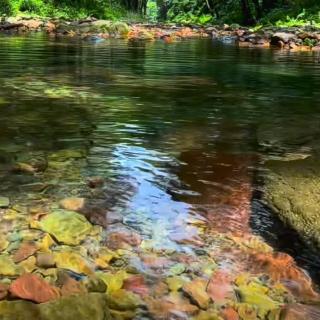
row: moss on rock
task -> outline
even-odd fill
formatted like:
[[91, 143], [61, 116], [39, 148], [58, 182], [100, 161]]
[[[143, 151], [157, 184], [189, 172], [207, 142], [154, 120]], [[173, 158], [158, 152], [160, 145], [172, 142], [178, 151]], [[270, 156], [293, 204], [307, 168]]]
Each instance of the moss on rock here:
[[82, 320], [109, 320], [111, 318], [107, 304], [107, 299], [105, 294], [93, 293], [88, 294], [66, 297], [48, 303], [40, 304], [34, 304], [31, 302], [21, 300], [15, 301], [4, 301], [0, 302], [0, 309], [1, 319], [12, 320], [23, 320], [27, 319], [48, 320], [75, 320], [73, 319]]
[[308, 159], [289, 161], [270, 161], [267, 163], [268, 173], [265, 186], [265, 198], [268, 204], [278, 213], [281, 220], [288, 224], [298, 232], [307, 241], [313, 241], [320, 245], [320, 160], [313, 157], [306, 158]]

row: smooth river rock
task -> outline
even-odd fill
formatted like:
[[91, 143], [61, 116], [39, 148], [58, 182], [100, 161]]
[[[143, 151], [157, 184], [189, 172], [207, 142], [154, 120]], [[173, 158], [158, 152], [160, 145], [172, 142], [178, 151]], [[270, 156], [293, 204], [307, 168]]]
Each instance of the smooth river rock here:
[[44, 231], [49, 233], [57, 239], [61, 243], [69, 245], [78, 245], [81, 241], [85, 239], [87, 235], [91, 232], [92, 226], [83, 215], [77, 213], [72, 211], [62, 210], [58, 210], [53, 212], [44, 218], [39, 222], [39, 228]]
[[42, 303], [47, 302], [51, 300], [57, 299], [60, 295], [58, 288], [52, 286], [40, 277], [34, 274], [26, 273], [13, 282], [10, 286], [9, 290], [12, 296], [15, 297], [36, 302], [37, 303]]
[[71, 296], [46, 303], [37, 305], [30, 302], [21, 300], [19, 301], [4, 301], [0, 302], [0, 311], [1, 319], [10, 320], [24, 320], [28, 319], [41, 320], [95, 320], [111, 320], [111, 318], [107, 304], [107, 299], [105, 294], [93, 293], [88, 293], [90, 294]]
[[270, 161], [266, 164], [269, 171], [265, 180], [265, 199], [269, 205], [277, 212], [282, 221], [286, 223], [296, 230], [306, 240], [315, 242], [320, 246], [320, 161], [312, 156], [306, 159], [289, 161]]

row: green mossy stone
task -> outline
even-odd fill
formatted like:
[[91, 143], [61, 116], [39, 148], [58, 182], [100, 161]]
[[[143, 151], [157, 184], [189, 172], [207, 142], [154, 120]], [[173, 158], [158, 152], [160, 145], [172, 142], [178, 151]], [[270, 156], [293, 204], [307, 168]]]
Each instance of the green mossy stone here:
[[134, 310], [138, 308], [139, 306], [143, 306], [143, 302], [139, 296], [131, 292], [121, 289], [119, 290], [114, 292], [108, 296], [108, 306], [112, 309], [120, 311], [125, 311]]
[[320, 245], [320, 160], [312, 157], [303, 160], [285, 161], [269, 161], [266, 165], [269, 170], [265, 180], [265, 199], [270, 206], [277, 212], [282, 221], [288, 224], [298, 232], [307, 241], [311, 240]]
[[4, 301], [0, 302], [0, 318], [7, 320], [24, 320], [28, 319], [41, 320], [90, 320], [111, 320], [111, 316], [107, 304], [107, 299], [105, 294], [95, 293], [91, 293], [83, 295], [73, 296], [63, 298], [43, 304], [34, 304], [30, 302], [20, 300], [18, 301]]
[[69, 245], [78, 245], [92, 230], [92, 226], [87, 220], [84, 216], [75, 212], [63, 210], [56, 210], [47, 216], [39, 222], [39, 228], [44, 231], [52, 235], [58, 242], [63, 243]]
[[6, 197], [0, 197], [0, 208], [8, 208], [10, 204], [10, 199]]

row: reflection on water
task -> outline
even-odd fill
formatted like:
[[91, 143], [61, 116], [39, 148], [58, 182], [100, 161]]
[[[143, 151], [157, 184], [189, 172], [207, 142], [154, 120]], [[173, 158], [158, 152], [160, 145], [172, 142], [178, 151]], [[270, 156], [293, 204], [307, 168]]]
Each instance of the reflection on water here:
[[[31, 38], [1, 38], [0, 59], [0, 106], [1, 110], [0, 145], [0, 195], [9, 197], [12, 202], [30, 207], [44, 205], [49, 206], [65, 197], [85, 197], [88, 203], [84, 213], [91, 222], [101, 224], [111, 234], [124, 225], [143, 240], [143, 250], [166, 251], [192, 255], [201, 261], [200, 248], [207, 250], [226, 273], [251, 271], [252, 260], [260, 271], [264, 268], [271, 274], [281, 265], [290, 265], [291, 274], [275, 274], [276, 280], [289, 277], [303, 278], [289, 258], [274, 258], [270, 255], [249, 257], [230, 240], [252, 247], [250, 238], [253, 233], [265, 235], [270, 239], [278, 236], [272, 218], [265, 219], [262, 204], [255, 196], [261, 186], [255, 178], [265, 159], [313, 153], [317, 153], [320, 115], [319, 109], [320, 87], [319, 65], [314, 64], [314, 54], [274, 52], [270, 50], [248, 50], [222, 46], [207, 40], [195, 40], [167, 45], [161, 42], [130, 44], [115, 40], [97, 45], [47, 40], [42, 35]], [[132, 265], [141, 270], [153, 264], [148, 256], [132, 257]], [[296, 295], [313, 295], [308, 280]], [[304, 265], [310, 266], [310, 260], [300, 252], [294, 252]], [[87, 180], [98, 181], [98, 187], [88, 189]], [[125, 241], [140, 243], [132, 234]], [[116, 223], [109, 224], [111, 216], [120, 216]], [[171, 262], [183, 261], [186, 257], [176, 256]], [[222, 279], [230, 283], [230, 275], [222, 275]], [[281, 250], [292, 250], [280, 244]]]

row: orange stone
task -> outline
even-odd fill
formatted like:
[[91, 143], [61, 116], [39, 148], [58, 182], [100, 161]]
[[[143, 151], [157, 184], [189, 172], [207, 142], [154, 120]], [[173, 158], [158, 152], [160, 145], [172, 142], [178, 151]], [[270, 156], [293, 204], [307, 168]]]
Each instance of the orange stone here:
[[84, 294], [86, 291], [84, 287], [79, 282], [69, 276], [64, 279], [64, 282], [61, 289], [61, 295], [63, 296], [67, 296], [77, 294]]
[[215, 303], [219, 303], [223, 304], [224, 303], [228, 300], [232, 299], [234, 296], [233, 288], [232, 283], [232, 279], [229, 273], [220, 270], [216, 272], [215, 272], [210, 280], [210, 281], [207, 288], [207, 292], [210, 297]]
[[9, 287], [9, 291], [13, 297], [16, 297], [21, 299], [28, 300], [38, 303], [43, 303], [52, 300], [56, 299], [60, 296], [59, 289], [52, 286], [37, 275], [26, 273], [13, 282]]
[[239, 320], [239, 316], [237, 312], [232, 308], [230, 307], [228, 307], [222, 311], [221, 314], [222, 318], [225, 320]]
[[16, 263], [18, 263], [24, 260], [33, 255], [34, 255], [37, 250], [37, 246], [34, 243], [30, 242], [24, 242], [26, 243], [22, 243], [22, 244], [18, 250], [15, 253], [13, 257], [13, 261]]

